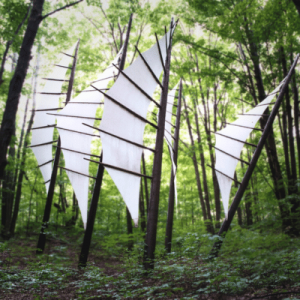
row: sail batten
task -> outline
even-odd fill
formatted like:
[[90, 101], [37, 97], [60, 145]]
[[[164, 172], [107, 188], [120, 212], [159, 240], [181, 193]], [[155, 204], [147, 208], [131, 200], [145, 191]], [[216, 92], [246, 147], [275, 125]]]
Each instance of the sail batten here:
[[245, 162], [240, 157], [244, 144], [246, 144], [257, 147], [256, 145], [246, 142], [247, 139], [252, 131], [256, 129], [255, 126], [259, 119], [264, 116], [264, 112], [284, 83], [284, 79], [274, 91], [267, 96], [264, 100], [252, 109], [242, 115], [235, 121], [227, 125], [231, 125], [215, 133], [216, 135], [216, 142], [215, 147], [216, 160], [215, 169], [222, 197], [222, 200], [226, 219], [227, 219], [229, 200], [232, 182], [235, 181], [234, 176], [236, 167], [239, 161]]
[[[84, 159], [91, 156], [91, 142], [93, 137], [100, 137], [97, 135], [93, 134], [93, 126], [95, 120], [101, 120], [101, 118], [96, 118], [96, 110], [101, 103], [103, 96], [99, 93], [87, 93], [95, 90], [90, 85], [75, 98], [71, 100], [63, 110], [56, 114], [57, 118], [57, 126], [61, 139], [61, 148], [63, 152], [65, 161], [65, 169], [73, 187], [80, 209], [83, 222], [85, 229], [87, 220], [89, 178], [94, 178], [89, 175], [89, 161]], [[109, 83], [118, 71], [112, 64], [118, 64], [122, 52], [122, 48], [114, 60], [109, 66], [93, 84], [98, 89], [106, 90]], [[96, 105], [87, 105], [83, 106], [84, 103], [88, 104], [92, 103]], [[83, 123], [84, 123], [90, 126], [83, 125]]]
[[[47, 110], [59, 107], [59, 99], [62, 94], [61, 92], [62, 86], [65, 80], [64, 79], [54, 80], [55, 78], [64, 78], [67, 71], [66, 69], [55, 66], [53, 71], [49, 76], [52, 80], [47, 80], [42, 92], [37, 94], [36, 107], [37, 114], [35, 114], [33, 129], [39, 129], [32, 132], [31, 148], [35, 155], [39, 165], [43, 165], [44, 166], [40, 168], [46, 187], [47, 192], [48, 192], [52, 169], [51, 163], [44, 165], [44, 163], [52, 159], [52, 149], [54, 125], [56, 119], [55, 116], [47, 115]], [[73, 59], [72, 57], [62, 55], [62, 58], [59, 64], [69, 65]], [[67, 53], [73, 53], [77, 44], [76, 42], [72, 48], [67, 51]], [[43, 147], [39, 147], [36, 145], [43, 145]]]
[[[156, 78], [159, 78], [163, 68], [158, 48], [165, 49], [170, 45], [166, 45], [171, 33], [169, 32], [164, 36], [155, 45], [137, 57], [137, 58], [128, 68], [121, 72], [113, 87], [104, 95], [105, 103], [104, 110], [100, 127], [102, 131], [100, 134], [102, 142], [103, 152], [103, 164], [107, 165], [106, 169], [118, 188], [136, 226], [138, 225], [140, 177], [132, 174], [108, 167], [110, 165], [120, 169], [124, 169], [136, 173], [140, 173], [140, 165], [143, 148], [127, 142], [125, 140], [141, 145], [143, 144], [143, 136], [146, 123], [157, 126], [149, 121], [145, 122], [149, 106], [152, 101], [152, 96], [157, 86], [157, 82]], [[164, 62], [166, 58], [166, 52], [162, 50], [161, 57]], [[110, 133], [105, 135], [104, 131]]]

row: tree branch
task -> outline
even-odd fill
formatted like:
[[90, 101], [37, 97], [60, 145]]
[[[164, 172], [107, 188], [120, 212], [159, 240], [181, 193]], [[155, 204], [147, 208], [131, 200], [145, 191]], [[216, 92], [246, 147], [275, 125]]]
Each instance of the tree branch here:
[[67, 8], [75, 5], [83, 1], [84, 0], [81, 0], [74, 2], [66, 5], [51, 12], [42, 17], [42, 19], [44, 19], [53, 14], [59, 11], [63, 10]]
[[100, 8], [105, 18], [109, 24], [109, 25], [111, 29], [111, 35], [112, 35], [115, 46], [116, 53], [118, 53], [119, 49], [118, 48], [114, 34], [114, 27], [113, 23], [110, 22], [105, 12], [102, 7], [101, 0], [100, 2]]
[[30, 12], [32, 6], [32, 2], [31, 2], [28, 7], [27, 11], [22, 21], [21, 22], [18, 26], [16, 30], [12, 39], [8, 41], [7, 41], [5, 50], [3, 55], [2, 60], [0, 71], [0, 86], [3, 82], [3, 79], [2, 79], [4, 71], [5, 61], [6, 63], [6, 57], [8, 53], [10, 47], [14, 41], [14, 40], [16, 36], [19, 32], [21, 28], [24, 24], [26, 20], [27, 19]]
[[112, 48], [114, 47], [113, 45], [109, 40], [107, 36], [105, 36], [105, 35], [99, 28], [95, 23], [93, 20], [88, 17], [83, 13], [81, 11], [81, 13], [95, 28], [102, 36], [103, 38], [107, 40], [108, 44], [109, 43]]

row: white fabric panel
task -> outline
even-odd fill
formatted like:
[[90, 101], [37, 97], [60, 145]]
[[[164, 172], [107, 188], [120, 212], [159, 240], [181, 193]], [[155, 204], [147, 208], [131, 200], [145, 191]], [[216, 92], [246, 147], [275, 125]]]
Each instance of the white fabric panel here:
[[[268, 106], [268, 105], [276, 95], [275, 93], [278, 91], [284, 82], [283, 80], [279, 85], [268, 97], [251, 110], [246, 113], [246, 115], [243, 115], [231, 124], [244, 126], [251, 128], [246, 128], [229, 125], [217, 133], [219, 133], [245, 142], [257, 122]], [[238, 160], [215, 149], [216, 157], [216, 163], [215, 167], [221, 193], [226, 220], [228, 213], [228, 207], [232, 181], [230, 178], [234, 178], [234, 174], [238, 161]], [[216, 147], [225, 152], [239, 158], [244, 144], [240, 142], [215, 134], [216, 142]], [[227, 177], [216, 171], [224, 173]], [[251, 115], [255, 113], [255, 117]]]
[[[143, 144], [143, 138], [145, 123], [134, 116], [113, 102], [105, 96], [105, 107], [100, 126], [101, 129], [136, 143]], [[140, 165], [142, 150], [141, 148], [102, 133], [99, 133], [102, 139], [103, 153], [103, 163], [110, 164], [131, 171], [140, 173]], [[146, 118], [150, 100], [137, 88], [126, 79], [124, 75], [120, 74], [114, 86], [108, 91], [108, 95], [144, 118]], [[136, 227], [138, 223], [139, 191], [141, 178], [121, 171], [117, 171], [111, 168], [106, 168], [120, 192], [127, 206]], [[155, 80], [140, 56], [123, 72], [147, 93], [152, 96], [157, 85]], [[142, 54], [158, 79], [162, 70], [162, 65], [157, 44], [156, 44]], [[166, 35], [169, 44], [170, 32], [168, 32], [159, 42], [164, 62], [166, 55]]]
[[[82, 124], [83, 123], [93, 126], [95, 120], [91, 119], [79, 118], [84, 117], [95, 118], [96, 111], [103, 97], [103, 95], [98, 91], [91, 87], [88, 87], [75, 98], [71, 100], [59, 114], [74, 116], [80, 116], [78, 118], [59, 116], [57, 118], [57, 125], [61, 139], [61, 147], [85, 153], [91, 153], [91, 146], [92, 136], [82, 134], [68, 131], [63, 129], [68, 129], [89, 134], [93, 134], [93, 129]], [[89, 178], [85, 176], [73, 172], [67, 171], [68, 176], [72, 185], [77, 198], [85, 229], [87, 221], [88, 197]], [[66, 168], [89, 176], [89, 162], [83, 158], [89, 158], [89, 155], [86, 155], [65, 150], [63, 150]], [[97, 80], [113, 76], [117, 74], [117, 69], [110, 64], [110, 65], [101, 75]], [[108, 78], [94, 83], [93, 85], [99, 89], [105, 89], [112, 78]], [[121, 54], [121, 50], [113, 62], [113, 63], [117, 65]], [[95, 102], [95, 104], [82, 104], [82, 102], [88, 102], [88, 103]], [[76, 104], [76, 102], [81, 102], [81, 103]]]
[[[43, 109], [58, 108], [60, 95], [53, 95], [37, 94], [36, 101], [36, 109]], [[32, 136], [31, 145], [41, 144], [49, 142], [53, 140], [53, 132], [54, 128], [52, 127], [50, 128], [32, 130]], [[33, 128], [46, 126], [55, 124], [56, 117], [52, 115], [48, 115], [47, 113], [56, 113], [56, 111], [44, 111], [42, 112], [36, 111], [34, 121]], [[52, 158], [52, 144], [31, 148], [37, 159], [39, 165], [51, 160]], [[61, 81], [57, 81], [47, 80], [45, 85], [42, 91], [44, 93], [61, 93], [61, 90], [63, 82]], [[55, 66], [52, 73], [47, 77], [53, 79], [65, 79], [65, 75], [68, 69]], [[44, 181], [48, 181], [51, 177], [52, 169], [52, 164], [48, 163], [40, 168]], [[61, 59], [58, 65], [67, 66], [72, 62], [73, 58], [65, 55], [64, 54], [60, 54]], [[65, 53], [72, 55], [77, 44], [76, 42], [72, 48]], [[48, 191], [50, 182], [46, 183], [46, 190]]]

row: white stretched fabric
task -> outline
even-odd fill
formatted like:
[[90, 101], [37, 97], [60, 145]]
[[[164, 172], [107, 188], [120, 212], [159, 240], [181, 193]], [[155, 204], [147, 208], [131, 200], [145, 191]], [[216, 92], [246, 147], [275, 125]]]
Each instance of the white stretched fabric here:
[[174, 176], [174, 183], [175, 201], [177, 206], [177, 195], [176, 176], [177, 168], [174, 159], [174, 154], [172, 144], [173, 146], [173, 141], [171, 133], [172, 128], [171, 123], [172, 125], [172, 113], [174, 102], [176, 92], [178, 84], [171, 90], [171, 91], [168, 95], [165, 123], [165, 138], [168, 145], [169, 149], [170, 156], [173, 168], [172, 168]]
[[[88, 201], [89, 173], [89, 161], [85, 160], [84, 158], [90, 159], [91, 147], [93, 129], [82, 124], [83, 123], [93, 126], [96, 111], [103, 96], [100, 92], [91, 87], [88, 87], [75, 98], [70, 101], [60, 112], [61, 116], [57, 116], [57, 125], [61, 140], [61, 147], [79, 152], [88, 153], [87, 155], [73, 152], [63, 149], [66, 170], [69, 169], [76, 172], [67, 171], [66, 171], [76, 195], [81, 213], [84, 226], [86, 229], [87, 217]], [[111, 64], [109, 66], [93, 84], [98, 89], [106, 89], [113, 76], [117, 75], [118, 70]], [[112, 63], [118, 65], [122, 49], [121, 50]], [[87, 134], [83, 134], [66, 130], [67, 129], [80, 132]], [[63, 115], [74, 116], [78, 117], [66, 117]], [[81, 173], [82, 175], [75, 173], [75, 172]]]
[[[105, 106], [100, 127], [103, 130], [123, 138], [139, 144], [143, 144], [143, 138], [145, 123], [115, 103], [105, 96]], [[100, 132], [103, 150], [103, 163], [108, 164], [134, 172], [140, 173], [140, 164], [142, 152], [142, 148]], [[115, 84], [106, 94], [144, 118], [146, 118], [150, 101], [142, 92], [126, 79], [124, 75], [120, 74]], [[135, 224], [137, 227], [139, 212], [139, 198], [140, 178], [141, 177], [107, 167], [108, 172], [119, 190]], [[140, 56], [123, 72], [130, 78], [149, 95], [152, 96], [157, 85], [157, 83]], [[156, 44], [142, 54], [155, 75], [158, 79], [162, 70], [162, 65], [157, 44]], [[166, 49], [169, 45], [170, 37], [170, 31], [164, 37], [159, 40], [159, 43], [164, 63], [166, 58]]]
[[[36, 110], [56, 108], [59, 106], [59, 101], [60, 95], [55, 95], [37, 94], [36, 101]], [[32, 134], [31, 145], [35, 145], [50, 142], [53, 140], [53, 133], [54, 127], [32, 130]], [[55, 124], [56, 117], [47, 113], [56, 113], [56, 111], [36, 111], [33, 126], [33, 128], [41, 127]], [[52, 144], [35, 147], [31, 148], [35, 155], [39, 165], [44, 164], [52, 159]], [[42, 92], [45, 93], [61, 93], [63, 81], [57, 81], [47, 80]], [[48, 191], [50, 182], [46, 182], [50, 180], [52, 171], [52, 164], [50, 163], [40, 167], [41, 172], [46, 183], [46, 190]], [[55, 66], [52, 73], [47, 77], [53, 79], [65, 79], [65, 75], [68, 69]], [[60, 54], [61, 58], [59, 65], [64, 66], [68, 66], [72, 61], [72, 57]], [[77, 44], [76, 42], [72, 48], [67, 51], [66, 53], [72, 56]]]
[[[219, 133], [244, 142], [240, 142], [215, 134], [216, 141], [215, 147], [235, 157], [239, 158], [243, 147], [246, 140], [250, 134], [258, 121], [274, 97], [284, 82], [283, 80], [276, 89], [260, 103], [255, 107], [244, 115], [240, 117], [230, 125], [218, 132]], [[215, 148], [216, 158], [216, 162], [215, 169], [221, 193], [226, 220], [228, 215], [228, 207], [232, 181], [230, 178], [234, 178], [234, 174], [238, 161], [238, 160], [216, 149]], [[240, 126], [251, 127], [250, 128], [238, 127]], [[239, 126], [233, 126], [238, 124]], [[229, 177], [224, 176], [223, 174], [228, 176]], [[222, 174], [217, 171], [224, 173]]]

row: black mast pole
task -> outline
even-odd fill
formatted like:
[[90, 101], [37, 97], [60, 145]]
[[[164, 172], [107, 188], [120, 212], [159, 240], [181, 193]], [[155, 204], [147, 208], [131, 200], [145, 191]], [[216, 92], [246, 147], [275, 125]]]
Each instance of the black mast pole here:
[[[86, 267], [87, 263], [92, 236], [94, 225], [99, 198], [101, 189], [104, 170], [103, 164], [99, 164], [98, 169], [94, 190], [93, 195], [91, 201], [85, 233], [80, 255], [79, 256], [79, 260], [78, 267], [81, 268]], [[122, 70], [124, 69], [130, 33], [132, 21], [132, 14], [131, 14], [128, 25], [127, 29], [126, 38], [124, 43], [122, 56], [119, 69]], [[102, 162], [103, 152], [100, 157], [100, 162]]]
[[154, 267], [154, 255], [156, 243], [157, 224], [159, 203], [160, 186], [162, 166], [162, 159], [164, 138], [165, 128], [165, 119], [167, 103], [169, 82], [170, 67], [171, 61], [172, 39], [172, 30], [175, 25], [172, 18], [170, 29], [170, 42], [169, 46], [167, 50], [167, 54], [164, 71], [163, 82], [163, 87], [161, 97], [160, 105], [161, 105], [159, 113], [158, 128], [156, 138], [155, 155], [154, 157], [151, 189], [149, 206], [148, 211], [147, 228], [145, 240], [144, 266], [146, 270], [153, 269]]
[[[289, 83], [295, 67], [299, 58], [299, 53], [291, 67], [285, 82], [283, 85], [269, 117], [263, 132], [248, 168], [237, 192], [234, 198], [231, 206], [228, 212], [228, 218], [223, 223], [218, 233], [218, 235], [224, 238], [229, 228], [235, 213], [238, 208], [240, 202], [246, 189], [257, 162], [270, 132], [275, 118], [280, 106]], [[214, 244], [210, 254], [213, 257], [217, 257], [223, 242], [221, 238]]]
[[[89, 251], [94, 225], [96, 214], [99, 198], [101, 189], [104, 170], [104, 166], [101, 164], [99, 164], [94, 189], [89, 212], [88, 217], [86, 229], [85, 231], [83, 243], [81, 249], [81, 253], [80, 253], [78, 266], [79, 268], [84, 267], [86, 267]], [[102, 159], [103, 153], [101, 153], [100, 160], [102, 163]]]
[[[168, 212], [166, 229], [165, 244], [165, 248], [168, 254], [171, 252], [172, 232], [173, 225], [174, 207], [175, 185], [174, 179], [175, 179], [173, 167], [173, 164], [172, 166], [170, 182], [169, 198], [168, 205]], [[182, 80], [180, 80], [180, 84], [179, 89], [177, 107], [176, 122], [176, 126], [174, 136], [174, 143], [173, 147], [174, 153], [174, 163], [177, 169], [178, 148], [179, 142], [180, 121], [181, 111], [182, 84]]]
[[[50, 217], [51, 209], [54, 193], [55, 184], [56, 180], [59, 161], [61, 151], [60, 147], [61, 145], [60, 138], [59, 136], [55, 156], [53, 166], [50, 182], [44, 213], [43, 221], [41, 229], [37, 246], [36, 254], [42, 254], [44, 251], [46, 240], [45, 230], [48, 226], [48, 224]], [[76, 67], [77, 61], [78, 52], [80, 40], [78, 40], [73, 60], [73, 64], [69, 82], [67, 94], [66, 99], [67, 104], [71, 98], [71, 94], [73, 86]]]

